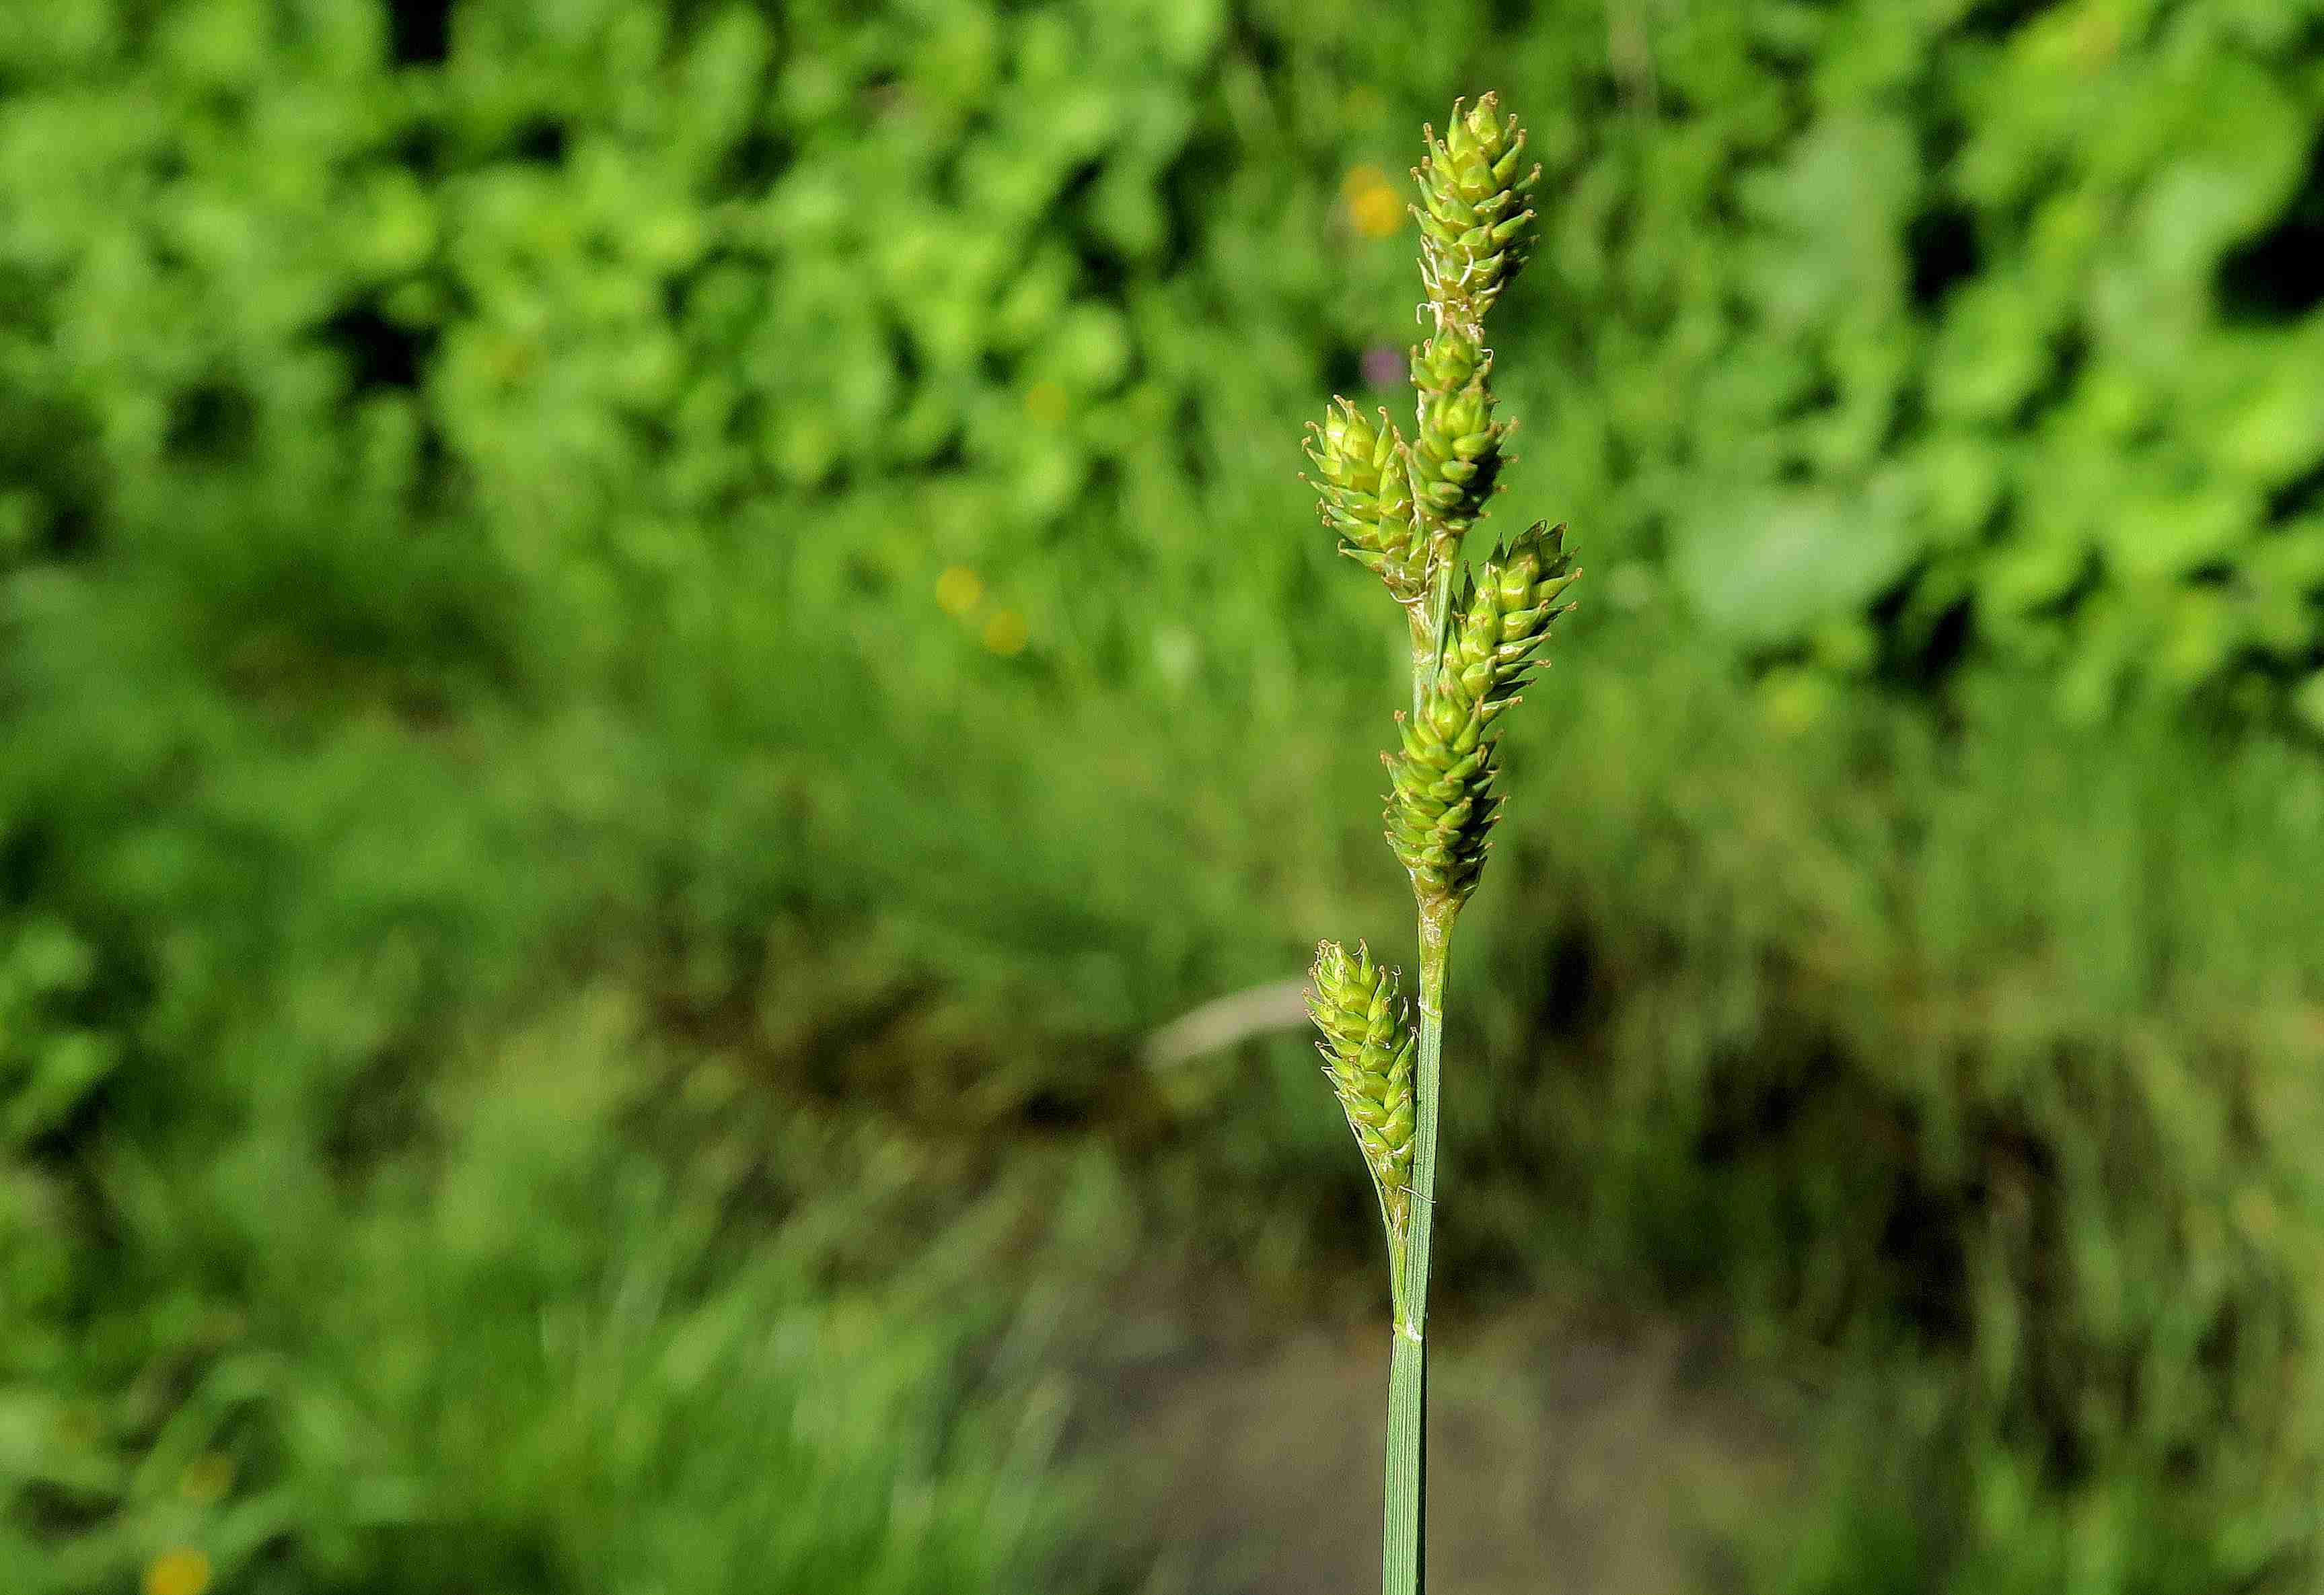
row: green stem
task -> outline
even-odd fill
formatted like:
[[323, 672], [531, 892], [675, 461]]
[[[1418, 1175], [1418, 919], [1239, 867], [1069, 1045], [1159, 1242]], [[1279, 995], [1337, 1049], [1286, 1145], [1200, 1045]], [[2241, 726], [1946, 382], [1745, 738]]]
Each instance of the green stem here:
[[1425, 1324], [1434, 1193], [1443, 994], [1454, 907], [1425, 904], [1420, 914], [1420, 1037], [1416, 1083], [1415, 1158], [1400, 1279], [1396, 1281], [1390, 1369], [1383, 1535], [1383, 1595], [1421, 1595], [1424, 1586], [1426, 1384]]
[[1387, 1513], [1384, 1523], [1383, 1560], [1383, 1595], [1418, 1595], [1423, 1588], [1422, 1548], [1425, 1452], [1425, 1362], [1424, 1343], [1397, 1332], [1392, 1338], [1389, 1379], [1388, 1434], [1386, 1477]]

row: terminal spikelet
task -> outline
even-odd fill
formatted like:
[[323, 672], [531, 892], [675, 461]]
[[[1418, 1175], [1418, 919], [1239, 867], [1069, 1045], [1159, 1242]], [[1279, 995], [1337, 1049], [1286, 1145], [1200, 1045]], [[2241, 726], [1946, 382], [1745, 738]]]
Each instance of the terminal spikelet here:
[[1415, 1117], [1414, 1087], [1415, 1038], [1393, 969], [1372, 962], [1362, 942], [1352, 958], [1337, 943], [1321, 943], [1312, 973], [1309, 1009], [1323, 1037], [1318, 1048], [1375, 1183], [1393, 1247], [1401, 1233], [1408, 1210]]
[[1384, 410], [1377, 412], [1377, 423], [1344, 399], [1336, 399], [1320, 428], [1310, 422], [1306, 451], [1318, 470], [1319, 509], [1323, 523], [1341, 538], [1341, 551], [1379, 574], [1395, 600], [1409, 608], [1421, 603], [1429, 591], [1426, 550], [1416, 536], [1406, 445]]
[[1416, 716], [1401, 720], [1401, 749], [1387, 756], [1391, 776], [1387, 835], [1425, 908], [1457, 909], [1476, 886], [1501, 799], [1492, 791], [1499, 770], [1497, 722], [1538, 665], [1533, 655], [1557, 616], [1572, 606], [1555, 601], [1577, 576], [1563, 548], [1563, 529], [1534, 525], [1497, 553], [1456, 592], [1444, 654]]
[[1516, 116], [1499, 121], [1497, 97], [1489, 92], [1464, 112], [1458, 100], [1443, 140], [1425, 127], [1426, 155], [1413, 174], [1422, 199], [1412, 209], [1420, 225], [1423, 278], [1441, 321], [1454, 314], [1479, 319], [1528, 257], [1536, 214], [1523, 201], [1540, 174], [1537, 163], [1519, 174], [1526, 139]]
[[1422, 274], [1434, 331], [1412, 355], [1412, 380], [1419, 393], [1417, 434], [1410, 449], [1412, 489], [1425, 529], [1432, 569], [1448, 563], [1496, 490], [1509, 425], [1496, 420], [1489, 380], [1492, 356], [1483, 343], [1481, 319], [1528, 255], [1536, 214], [1522, 200], [1540, 175], [1537, 164], [1519, 174], [1526, 138], [1515, 117], [1499, 121], [1495, 97], [1489, 94], [1466, 111], [1457, 100], [1444, 138], [1425, 128], [1427, 153], [1413, 173], [1422, 201], [1412, 209], [1420, 226]]

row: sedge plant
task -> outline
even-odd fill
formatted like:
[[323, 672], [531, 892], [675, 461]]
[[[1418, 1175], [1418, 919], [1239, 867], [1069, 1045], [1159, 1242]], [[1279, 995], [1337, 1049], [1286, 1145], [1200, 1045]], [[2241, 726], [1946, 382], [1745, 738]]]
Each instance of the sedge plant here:
[[1497, 792], [1500, 720], [1539, 663], [1537, 655], [1574, 577], [1560, 527], [1536, 522], [1471, 567], [1461, 557], [1463, 540], [1497, 492], [1511, 424], [1497, 416], [1482, 320], [1525, 261], [1536, 217], [1524, 200], [1540, 169], [1520, 170], [1525, 134], [1489, 93], [1469, 108], [1457, 102], [1443, 138], [1425, 126], [1425, 156], [1416, 171], [1425, 338], [1410, 354], [1417, 413], [1408, 439], [1384, 410], [1370, 417], [1340, 398], [1308, 438], [1323, 521], [1348, 556], [1378, 574], [1405, 614], [1413, 665], [1411, 712], [1398, 714], [1399, 746], [1388, 753], [1388, 842], [1413, 883], [1419, 928], [1418, 1027], [1413, 1026], [1397, 975], [1360, 942], [1353, 954], [1331, 941], [1319, 946], [1309, 997], [1330, 1078], [1372, 1176], [1388, 1247], [1392, 1320], [1383, 1548], [1384, 1595], [1419, 1595], [1425, 1529], [1425, 1313], [1434, 1212], [1444, 996], [1453, 927], [1480, 878], [1502, 798]]

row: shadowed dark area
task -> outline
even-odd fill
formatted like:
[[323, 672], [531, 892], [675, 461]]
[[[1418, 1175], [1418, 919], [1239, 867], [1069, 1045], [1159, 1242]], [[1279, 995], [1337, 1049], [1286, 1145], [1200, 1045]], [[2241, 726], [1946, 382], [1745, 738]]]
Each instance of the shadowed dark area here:
[[2218, 281], [2223, 313], [2238, 319], [2280, 321], [2304, 316], [2324, 301], [2324, 138], [2310, 152], [2304, 181], [2271, 228], [2231, 253], [2221, 262]]

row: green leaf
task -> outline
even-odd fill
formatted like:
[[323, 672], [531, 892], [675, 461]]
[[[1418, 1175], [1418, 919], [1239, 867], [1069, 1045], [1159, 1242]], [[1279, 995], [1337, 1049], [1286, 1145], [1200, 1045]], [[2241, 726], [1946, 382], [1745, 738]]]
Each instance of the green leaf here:
[[1900, 576], [1918, 551], [1907, 529], [1892, 513], [1878, 513], [1869, 499], [1844, 500], [1831, 492], [1752, 493], [1732, 502], [1700, 505], [1677, 543], [1674, 558], [1678, 585], [1691, 604], [1711, 624], [1738, 641], [1758, 644], [1803, 640], [1827, 621], [1854, 614]]

